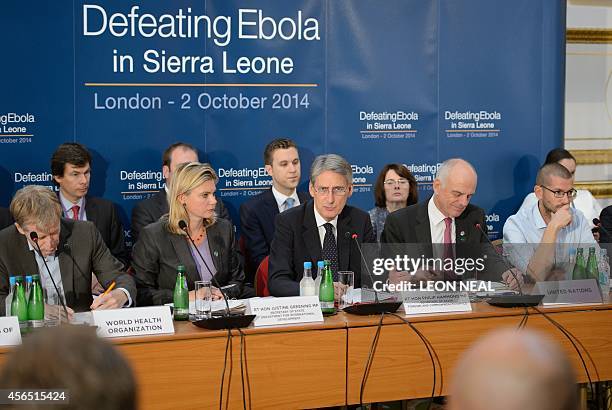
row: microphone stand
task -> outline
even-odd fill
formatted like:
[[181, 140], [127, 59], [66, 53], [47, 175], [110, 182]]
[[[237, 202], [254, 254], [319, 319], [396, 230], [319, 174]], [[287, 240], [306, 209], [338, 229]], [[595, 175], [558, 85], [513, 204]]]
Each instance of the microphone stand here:
[[[491, 296], [487, 299], [487, 303], [494, 306], [507, 308], [516, 307], [530, 307], [539, 305], [544, 297], [542, 294], [530, 295], [524, 294], [520, 283], [513, 269], [515, 269], [503, 253], [501, 258], [510, 273], [518, 284], [519, 288], [519, 295], [503, 295]], [[494, 251], [495, 247], [482, 227], [480, 223], [475, 223], [474, 227], [479, 230], [481, 235], [482, 234]]]
[[211, 310], [211, 317], [193, 322], [196, 326], [212, 330], [239, 328], [248, 327], [255, 317], [257, 315], [246, 315], [241, 313], [233, 314], [230, 311], [229, 305], [227, 297], [206, 262], [188, 231], [188, 227], [184, 220], [179, 220], [179, 227], [184, 231], [200, 258], [211, 275], [211, 282], [219, 289], [226, 306], [226, 310], [224, 315], [217, 317], [212, 317], [212, 307]]
[[58, 287], [56, 283], [46, 262], [45, 258], [42, 253], [42, 251], [38, 242], [38, 234], [33, 230], [30, 234], [30, 238], [36, 246], [36, 249], [41, 258], [46, 269], [48, 273], [54, 288], [58, 296], [58, 298], [66, 316], [66, 320], [68, 321], [69, 316], [64, 298], [60, 292]]
[[[346, 307], [342, 310], [350, 314], [361, 315], [363, 316], [368, 315], [379, 315], [383, 313], [395, 313], [402, 303], [402, 302], [379, 302], [378, 291], [373, 288], [375, 299], [374, 303], [361, 303]], [[354, 241], [360, 254], [361, 259], [373, 285], [374, 283], [374, 279], [370, 271], [360, 245], [357, 239], [358, 235], [354, 233], [352, 235], [348, 232], [346, 232], [345, 237], [349, 235]]]

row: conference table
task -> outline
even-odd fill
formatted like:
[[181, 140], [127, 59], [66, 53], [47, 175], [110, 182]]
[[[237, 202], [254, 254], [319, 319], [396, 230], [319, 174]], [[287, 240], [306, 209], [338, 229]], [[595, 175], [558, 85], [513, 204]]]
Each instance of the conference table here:
[[[319, 323], [250, 328], [237, 331], [212, 331], [201, 329], [188, 322], [175, 322], [175, 333], [170, 335], [115, 338], [111, 339], [130, 362], [138, 379], [139, 403], [141, 409], [218, 408], [227, 345], [227, 358], [223, 383], [223, 408], [242, 408], [245, 401], [247, 408], [315, 408], [359, 403], [360, 388], [373, 339], [381, 320], [381, 316], [355, 316], [340, 312]], [[397, 317], [385, 315], [363, 394], [363, 403], [425, 397], [430, 397], [433, 383], [433, 371], [430, 357], [422, 341], [410, 327]], [[436, 395], [447, 395], [452, 372], [459, 356], [477, 339], [491, 330], [519, 326], [526, 310], [521, 308], [503, 309], [476, 302], [470, 312], [404, 316], [403, 312], [399, 313], [428, 339], [438, 358], [441, 367], [436, 370]], [[612, 381], [612, 310], [610, 304], [540, 307], [548, 316], [571, 332], [588, 352], [592, 360], [582, 351], [593, 381]], [[580, 383], [587, 383], [587, 376], [573, 347], [560, 331], [535, 310], [530, 309], [526, 328], [539, 330], [559, 341], [571, 359]], [[0, 362], [3, 357], [11, 348], [0, 349]]]

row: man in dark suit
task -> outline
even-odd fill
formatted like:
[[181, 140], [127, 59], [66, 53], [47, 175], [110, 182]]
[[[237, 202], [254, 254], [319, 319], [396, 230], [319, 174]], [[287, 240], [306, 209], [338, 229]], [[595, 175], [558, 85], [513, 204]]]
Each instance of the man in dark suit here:
[[[57, 295], [56, 285], [60, 295], [65, 301], [70, 311], [84, 311], [92, 309], [111, 309], [129, 305], [135, 300], [136, 288], [132, 277], [122, 272], [123, 266], [108, 250], [98, 230], [90, 223], [61, 218], [62, 213], [61, 206], [56, 195], [46, 187], [31, 185], [18, 190], [11, 203], [11, 211], [17, 223], [0, 231], [0, 311], [4, 314], [5, 306], [4, 300], [9, 292], [9, 276], [15, 274], [38, 273], [41, 277], [41, 283], [49, 295]], [[105, 289], [115, 280], [116, 288], [105, 295], [93, 300], [91, 292], [91, 279], [92, 271]], [[51, 272], [51, 278], [45, 267], [45, 261]]]
[[89, 187], [92, 158], [90, 154], [83, 145], [76, 143], [64, 143], [57, 148], [51, 159], [51, 172], [55, 182], [59, 187], [59, 197], [64, 217], [70, 219], [91, 221], [99, 231], [106, 245], [114, 256], [127, 267], [129, 263], [129, 254], [125, 245], [123, 228], [115, 204], [105, 199], [87, 195]]
[[13, 220], [9, 210], [5, 208], [0, 208], [0, 230], [12, 224]]
[[[189, 144], [182, 142], [178, 142], [169, 146], [164, 152], [162, 158], [162, 171], [165, 181], [165, 189], [155, 194], [149, 198], [141, 201], [136, 204], [132, 211], [131, 224], [131, 233], [134, 245], [137, 241], [140, 233], [146, 226], [159, 220], [160, 217], [169, 212], [169, 207], [167, 197], [168, 188], [170, 184], [172, 176], [177, 167], [184, 163], [199, 161], [197, 152], [195, 148]], [[215, 211], [218, 217], [231, 221], [228, 211], [221, 200], [218, 200]]]
[[240, 206], [240, 216], [242, 235], [246, 247], [245, 264], [245, 270], [247, 277], [247, 281], [252, 282], [254, 274], [262, 260], [270, 254], [270, 247], [275, 231], [275, 218], [281, 212], [306, 202], [310, 198], [306, 192], [297, 192], [297, 187], [300, 181], [301, 171], [299, 154], [295, 143], [291, 139], [282, 138], [271, 141], [264, 150], [264, 162], [266, 171], [272, 178], [272, 187], [247, 201]]
[[353, 192], [351, 165], [343, 158], [333, 153], [316, 157], [311, 167], [309, 191], [314, 200], [293, 208], [276, 216], [276, 230], [271, 246], [269, 264], [269, 277], [268, 286], [271, 294], [275, 296], [299, 296], [299, 283], [303, 275], [303, 262], [310, 261], [315, 267], [318, 260], [330, 260], [333, 273], [349, 270], [355, 272], [355, 286], [360, 287], [361, 271], [360, 254], [353, 238], [354, 234], [358, 242], [374, 243], [375, 239], [368, 213], [345, 204]]
[[600, 243], [604, 243], [608, 244], [612, 243], [612, 237], [609, 235], [612, 235], [612, 205], [611, 205], [604, 208], [601, 213], [599, 218], [600, 220], [600, 225], [605, 229], [600, 229]]
[[[434, 195], [428, 200], [399, 210], [390, 214], [387, 218], [381, 239], [384, 254], [402, 252], [430, 258], [451, 258], [455, 260], [462, 258], [485, 258], [486, 270], [478, 272], [477, 279], [502, 280], [516, 288], [516, 281], [501, 257], [495, 251], [486, 238], [486, 224], [483, 210], [469, 203], [476, 189], [478, 175], [470, 163], [458, 158], [445, 161], [439, 169], [433, 184]], [[390, 281], [410, 281], [414, 279], [414, 272], [401, 271], [390, 274]], [[440, 279], [439, 276], [426, 277], [421, 275], [429, 273], [424, 270], [418, 277], [422, 279]], [[447, 272], [452, 279], [457, 279], [453, 272]]]

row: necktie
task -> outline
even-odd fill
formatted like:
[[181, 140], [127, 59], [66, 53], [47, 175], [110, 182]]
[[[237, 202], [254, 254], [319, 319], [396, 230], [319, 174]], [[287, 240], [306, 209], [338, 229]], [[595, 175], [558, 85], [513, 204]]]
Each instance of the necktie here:
[[290, 197], [285, 200], [285, 210], [291, 209], [295, 204], [295, 199]]
[[[452, 218], [448, 217], [444, 219], [445, 224], [444, 237], [444, 254], [443, 256], [445, 260], [450, 259], [454, 259], [453, 245], [451, 236], [452, 234]], [[445, 271], [445, 279], [449, 280], [453, 280], [458, 279], [452, 270], [450, 271]]]
[[79, 219], [79, 212], [80, 208], [79, 205], [75, 205], [71, 207], [71, 209], [73, 213], [72, 219], [77, 220]]
[[326, 223], [323, 225], [326, 231], [324, 238], [323, 245], [322, 255], [324, 260], [329, 260], [330, 264], [333, 274], [333, 280], [336, 281], [338, 280], [337, 269], [338, 271], [338, 257], [337, 246], [335, 237], [333, 233], [333, 225], [330, 223]]

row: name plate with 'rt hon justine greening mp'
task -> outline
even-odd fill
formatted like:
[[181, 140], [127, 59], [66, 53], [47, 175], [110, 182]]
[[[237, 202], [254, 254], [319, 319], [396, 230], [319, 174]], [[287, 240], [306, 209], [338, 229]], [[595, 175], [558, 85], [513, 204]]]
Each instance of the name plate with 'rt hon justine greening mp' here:
[[101, 337], [111, 337], [134, 336], [162, 334], [170, 334], [174, 333], [174, 328], [169, 306], [153, 306], [151, 307], [146, 307], [122, 309], [102, 310], [96, 310], [92, 311], [94, 323], [98, 328], [98, 335]]
[[247, 313], [256, 315], [253, 324], [255, 326], [263, 326], [318, 322], [322, 322], [323, 318], [318, 297], [314, 296], [304, 296], [300, 297], [262, 298], [255, 298], [248, 301]]

